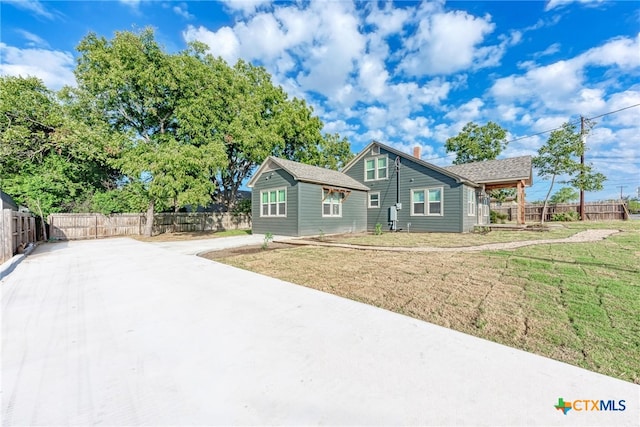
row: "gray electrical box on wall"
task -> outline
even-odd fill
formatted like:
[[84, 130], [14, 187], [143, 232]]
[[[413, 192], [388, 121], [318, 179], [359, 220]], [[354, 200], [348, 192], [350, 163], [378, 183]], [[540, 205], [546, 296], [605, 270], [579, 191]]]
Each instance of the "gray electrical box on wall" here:
[[392, 206], [388, 209], [390, 209], [389, 214], [389, 219], [391, 222], [396, 221], [397, 221], [397, 210], [396, 206]]

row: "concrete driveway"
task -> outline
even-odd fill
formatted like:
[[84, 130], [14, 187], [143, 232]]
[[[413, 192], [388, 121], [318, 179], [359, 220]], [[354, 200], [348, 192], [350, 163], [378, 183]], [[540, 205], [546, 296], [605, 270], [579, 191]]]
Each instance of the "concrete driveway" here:
[[[107, 239], [42, 245], [2, 281], [2, 425], [384, 425], [639, 425], [640, 386], [628, 383], [335, 296], [130, 239]], [[606, 400], [625, 401], [625, 411], [570, 411], [565, 415], [553, 407], [559, 400]]]
[[[261, 234], [252, 234], [250, 235], [236, 236], [221, 238], [216, 238], [182, 241], [152, 242], [153, 245], [178, 253], [190, 255], [195, 255], [210, 251], [252, 245], [259, 245], [263, 244], [265, 235]], [[274, 236], [272, 240], [285, 241], [295, 238], [286, 236]]]

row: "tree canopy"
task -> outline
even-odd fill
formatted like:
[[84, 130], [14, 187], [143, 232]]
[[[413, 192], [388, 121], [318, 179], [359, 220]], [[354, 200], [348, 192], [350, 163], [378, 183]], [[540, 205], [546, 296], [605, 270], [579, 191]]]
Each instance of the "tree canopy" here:
[[548, 201], [556, 180], [560, 176], [569, 176], [569, 183], [579, 189], [590, 191], [601, 189], [605, 178], [603, 174], [593, 171], [592, 165], [580, 165], [580, 156], [584, 154], [585, 147], [582, 141], [582, 134], [576, 131], [575, 125], [566, 122], [560, 129], [551, 132], [549, 139], [538, 151], [538, 155], [533, 158], [533, 166], [537, 168], [539, 176], [545, 179], [551, 179], [549, 189], [544, 200], [543, 210], [541, 222], [544, 222]]
[[463, 164], [477, 161], [490, 160], [496, 159], [499, 154], [507, 147], [506, 130], [494, 122], [489, 121], [486, 125], [481, 126], [472, 122], [467, 123], [459, 134], [448, 139], [445, 144], [446, 151], [456, 153], [456, 157], [452, 164]]
[[110, 134], [107, 127], [98, 123], [92, 123], [88, 111], [83, 113], [84, 117], [79, 117], [79, 110], [70, 102], [66, 91], [55, 95], [38, 78], [0, 77], [0, 186], [20, 203], [43, 215], [53, 212], [70, 212], [90, 209], [92, 193], [108, 187], [118, 173], [106, 163], [105, 146], [112, 143], [114, 136]]
[[270, 155], [336, 169], [352, 158], [348, 140], [336, 134], [322, 134], [323, 123], [304, 100], [289, 98], [282, 88], [275, 85], [266, 70], [241, 60], [232, 65], [207, 53], [205, 44], [193, 43], [183, 51], [168, 53], [158, 44], [151, 29], [138, 32], [117, 32], [111, 40], [91, 33], [78, 44], [79, 55], [75, 72], [78, 86], [53, 93], [36, 78], [0, 77], [0, 186], [34, 211], [40, 207], [45, 215], [51, 212], [98, 210], [102, 212], [147, 211], [147, 235], [151, 232], [153, 213], [164, 209], [221, 203], [233, 210], [238, 190], [260, 163]]

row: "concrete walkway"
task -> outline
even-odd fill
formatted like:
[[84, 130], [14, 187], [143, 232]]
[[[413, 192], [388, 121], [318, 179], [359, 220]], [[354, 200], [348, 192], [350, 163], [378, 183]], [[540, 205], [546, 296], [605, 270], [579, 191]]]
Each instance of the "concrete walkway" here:
[[[2, 282], [2, 425], [319, 425], [574, 425], [639, 425], [640, 386], [607, 377], [370, 306], [192, 256], [181, 255], [131, 238], [42, 244]], [[626, 411], [570, 411], [566, 415], [554, 408], [559, 400], [625, 400]]]
[[411, 247], [383, 246], [363, 245], [323, 242], [300, 239], [289, 239], [286, 243], [305, 246], [314, 246], [337, 247], [353, 249], [382, 251], [393, 252], [474, 252], [492, 250], [497, 250], [514, 249], [529, 246], [547, 244], [574, 243], [582, 243], [602, 240], [610, 236], [619, 232], [619, 230], [601, 230], [595, 229], [578, 232], [574, 235], [567, 238], [518, 241], [512, 242], [494, 243], [474, 246], [456, 247]]
[[[195, 240], [178, 241], [156, 242], [150, 243], [156, 246], [178, 253], [189, 255], [196, 255], [211, 251], [251, 245], [261, 245], [264, 241], [264, 234], [252, 234], [250, 235], [238, 236], [219, 238], [215, 238]], [[292, 237], [284, 236], [274, 236], [274, 240], [285, 241], [292, 239]]]

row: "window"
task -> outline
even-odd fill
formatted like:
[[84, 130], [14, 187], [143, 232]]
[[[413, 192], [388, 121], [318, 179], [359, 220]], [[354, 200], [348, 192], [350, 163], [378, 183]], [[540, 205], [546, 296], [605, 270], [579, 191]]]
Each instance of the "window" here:
[[343, 197], [343, 193], [333, 191], [325, 189], [323, 190], [322, 213], [322, 217], [341, 217], [342, 215], [341, 209], [342, 205]]
[[467, 195], [468, 211], [468, 216], [475, 216], [476, 210], [476, 194], [474, 189], [467, 189], [468, 197]]
[[380, 206], [380, 194], [379, 192], [375, 192], [373, 193], [369, 193], [368, 198], [368, 207], [371, 208], [379, 208]]
[[261, 190], [261, 217], [286, 217], [286, 189], [282, 188], [282, 189]]
[[377, 180], [386, 179], [388, 174], [387, 167], [387, 159], [386, 155], [381, 157], [370, 158], [365, 160], [365, 181]]
[[443, 188], [431, 188], [429, 189], [425, 189], [411, 190], [411, 216], [441, 216], [443, 211], [442, 206], [442, 198]]

